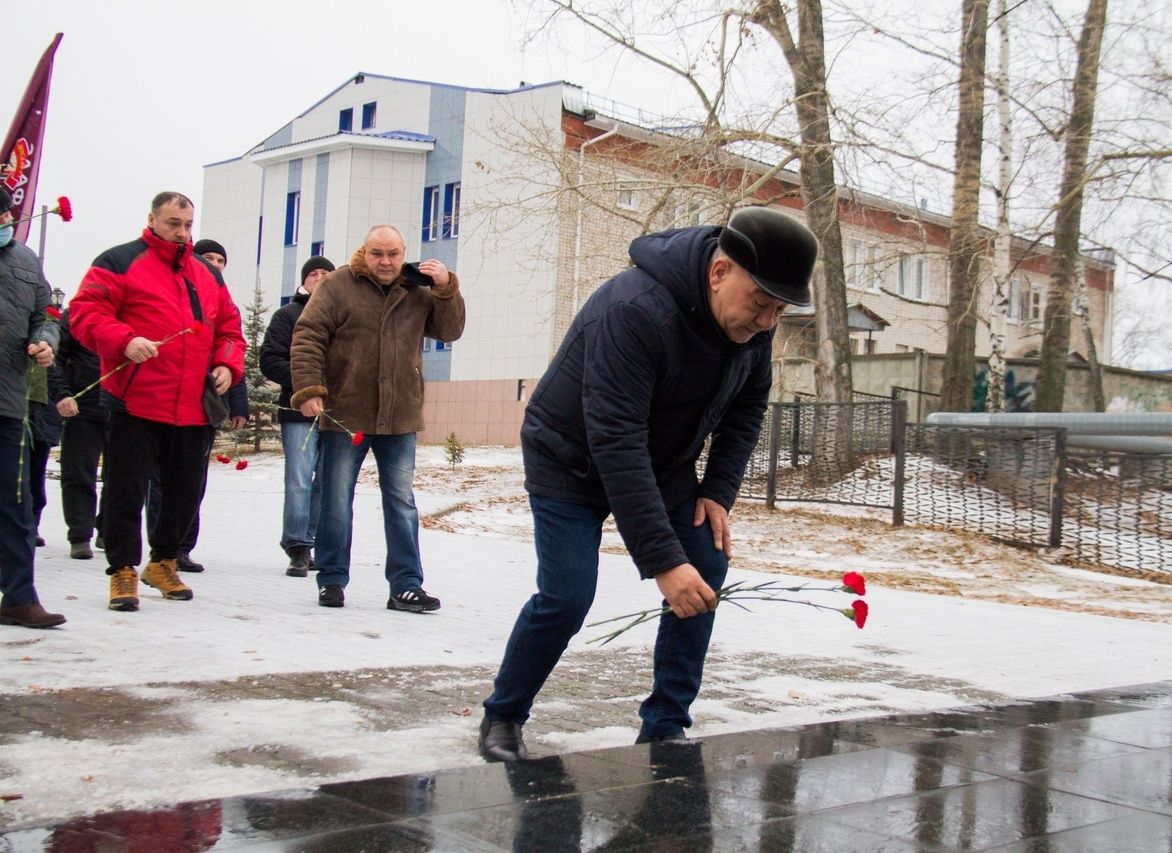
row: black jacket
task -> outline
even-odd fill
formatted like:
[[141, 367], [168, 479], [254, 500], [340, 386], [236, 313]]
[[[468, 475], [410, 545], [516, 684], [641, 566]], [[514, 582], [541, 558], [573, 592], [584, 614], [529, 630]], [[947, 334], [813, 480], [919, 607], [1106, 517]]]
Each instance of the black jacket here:
[[[69, 332], [69, 309], [65, 308], [59, 321], [60, 333], [60, 342], [53, 365], [49, 369], [48, 378], [50, 399], [54, 404], [81, 391], [98, 380], [100, 372], [98, 355], [81, 345]], [[100, 403], [100, 390], [96, 386], [76, 400], [79, 412], [76, 417], [87, 420], [104, 421], [106, 414]]]
[[[649, 577], [688, 560], [670, 525], [667, 512], [690, 499], [706, 496], [731, 509], [762, 423], [771, 381], [771, 332], [760, 333], [743, 345], [732, 343], [713, 318], [708, 301], [707, 269], [721, 229], [703, 226], [648, 235], [633, 242], [629, 252], [635, 266], [609, 280], [585, 303], [529, 402], [521, 430], [527, 490], [534, 495], [609, 508], [642, 577]], [[703, 480], [698, 482], [695, 463], [709, 434], [713, 436]]]
[[309, 297], [299, 289], [289, 302], [274, 313], [267, 328], [260, 352], [260, 369], [265, 378], [280, 385], [279, 408], [277, 414], [278, 422], [307, 422], [315, 419], [305, 417], [290, 407], [290, 398], [293, 392], [292, 384], [290, 352], [293, 330]]

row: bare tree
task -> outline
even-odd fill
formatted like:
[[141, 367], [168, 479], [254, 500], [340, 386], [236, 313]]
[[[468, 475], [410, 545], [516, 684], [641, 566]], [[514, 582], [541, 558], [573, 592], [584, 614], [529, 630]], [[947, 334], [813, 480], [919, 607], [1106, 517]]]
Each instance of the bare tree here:
[[1107, 13], [1107, 0], [1089, 0], [1082, 31], [1079, 39], [1070, 118], [1064, 130], [1065, 144], [1064, 168], [1056, 210], [1050, 280], [1043, 320], [1043, 341], [1040, 359], [1035, 405], [1038, 411], [1061, 411], [1064, 403], [1066, 363], [1070, 342], [1071, 309], [1077, 287], [1082, 210], [1099, 75], [1099, 60]]
[[785, 10], [780, 0], [759, 0], [748, 19], [763, 28], [779, 44], [793, 75], [795, 104], [802, 145], [799, 153], [802, 196], [808, 223], [819, 240], [821, 249], [820, 272], [814, 283], [815, 324], [819, 347], [815, 370], [817, 399], [822, 402], [851, 402], [852, 389], [847, 322], [846, 284], [829, 113], [821, 0], [799, 0], [796, 4], [798, 39], [794, 39]]
[[995, 191], [997, 206], [997, 216], [991, 296], [988, 318], [990, 337], [990, 354], [988, 360], [986, 410], [993, 413], [1003, 411], [1005, 403], [1006, 364], [1005, 338], [1010, 276], [1012, 268], [1011, 251], [1010, 202], [1013, 179], [1013, 136], [1010, 97], [1010, 46], [1011, 40], [1007, 0], [998, 0], [997, 21], [999, 40], [998, 69], [994, 79], [997, 103], [998, 123], [998, 173]]
[[962, 5], [961, 58], [955, 156], [953, 200], [949, 252], [949, 289], [948, 332], [941, 390], [941, 407], [943, 411], [966, 412], [971, 410], [976, 338], [982, 245], [979, 220], [986, 54], [987, 0], [964, 0]]

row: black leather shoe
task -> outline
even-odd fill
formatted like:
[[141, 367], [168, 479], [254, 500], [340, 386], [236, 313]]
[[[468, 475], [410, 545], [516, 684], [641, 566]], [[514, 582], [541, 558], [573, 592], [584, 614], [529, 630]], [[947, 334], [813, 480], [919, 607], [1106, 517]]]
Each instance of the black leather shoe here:
[[529, 759], [529, 755], [522, 738], [522, 724], [494, 721], [485, 717], [482, 721], [479, 734], [479, 751], [486, 760], [494, 762], [511, 762]]
[[318, 606], [339, 608], [344, 606], [344, 591], [342, 585], [327, 585], [319, 588]]
[[201, 573], [205, 571], [205, 567], [201, 564], [191, 559], [189, 553], [180, 552], [176, 558], [176, 568], [180, 571], [195, 573]]

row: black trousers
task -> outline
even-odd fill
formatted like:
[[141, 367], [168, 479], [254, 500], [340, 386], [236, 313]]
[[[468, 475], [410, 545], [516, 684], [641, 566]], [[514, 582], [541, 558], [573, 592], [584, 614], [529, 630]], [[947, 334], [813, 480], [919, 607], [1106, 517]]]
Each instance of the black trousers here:
[[70, 543], [89, 542], [96, 528], [100, 533], [100, 503], [97, 485], [99, 462], [106, 445], [106, 421], [74, 417], [64, 420], [61, 440], [60, 463], [63, 517], [67, 526], [67, 538]]
[[122, 413], [110, 413], [107, 437], [103, 515], [102, 525], [110, 573], [122, 566], [137, 566], [142, 557], [142, 515], [149, 482], [154, 469], [159, 469], [162, 490], [158, 520], [150, 537], [151, 552], [159, 559], [175, 558], [199, 506], [211, 444], [211, 432], [206, 425], [182, 427], [146, 420]]
[[42, 514], [47, 502], [47, 495], [45, 481], [47, 465], [52, 445], [38, 440], [32, 440], [30, 450], [30, 486], [34, 519], [34, 530], [39, 532], [39, 525]]
[[[147, 528], [149, 538], [153, 536], [158, 520], [162, 499], [161, 474], [157, 469], [153, 474], [149, 483], [146, 504]], [[197, 544], [200, 526], [200, 506], [196, 505], [196, 512], [191, 525], [180, 544], [180, 553], [190, 554]], [[200, 493], [200, 505], [206, 492], [207, 470], [205, 465], [204, 472], [204, 481]], [[152, 553], [151, 558], [155, 560], [158, 556]], [[209, 428], [212, 434], [212, 440], [214, 443], [214, 432]]]

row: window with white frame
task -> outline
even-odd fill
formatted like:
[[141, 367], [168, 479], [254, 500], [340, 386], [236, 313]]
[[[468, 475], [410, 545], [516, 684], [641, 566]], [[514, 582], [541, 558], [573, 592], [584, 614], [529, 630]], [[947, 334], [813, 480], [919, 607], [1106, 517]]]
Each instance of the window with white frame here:
[[1027, 292], [1027, 301], [1023, 308], [1023, 318], [1032, 321], [1040, 321], [1042, 318], [1042, 288], [1038, 286], [1030, 285]]
[[458, 182], [445, 185], [442, 236], [446, 238], [455, 238], [459, 236], [461, 193], [461, 184]]
[[629, 186], [620, 186], [617, 196], [616, 203], [619, 208], [629, 210], [633, 210], [637, 209], [638, 203], [638, 195], [634, 188]]
[[878, 291], [881, 284], [881, 277], [878, 264], [879, 254], [879, 248], [877, 244], [861, 240], [851, 240], [850, 245], [848, 280], [848, 286], [855, 289]]
[[1009, 281], [1008, 286], [1008, 291], [1006, 295], [1006, 318], [1009, 320], [1016, 320], [1019, 318], [1020, 304], [1020, 294], [1023, 282], [1019, 279], [1015, 278]]
[[423, 199], [422, 229], [421, 238], [423, 242], [429, 242], [438, 239], [441, 222], [440, 187], [436, 185], [425, 187]]
[[923, 300], [927, 297], [928, 281], [927, 258], [921, 255], [905, 255], [900, 260], [898, 270], [899, 277], [898, 286], [898, 291], [902, 296], [912, 299]]
[[299, 234], [300, 200], [300, 191], [287, 192], [284, 239], [284, 245], [288, 246], [297, 245]]

